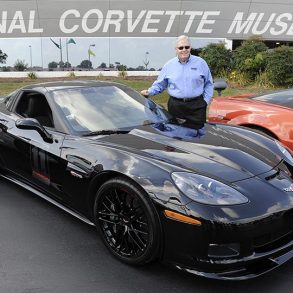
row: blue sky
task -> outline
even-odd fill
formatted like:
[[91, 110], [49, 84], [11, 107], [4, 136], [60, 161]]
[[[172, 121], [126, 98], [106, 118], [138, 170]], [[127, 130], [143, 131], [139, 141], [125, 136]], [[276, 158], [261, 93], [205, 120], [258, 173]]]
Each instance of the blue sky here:
[[[144, 66], [143, 62], [147, 56], [149, 63], [148, 68], [153, 68], [158, 69], [162, 67], [166, 61], [175, 56], [175, 38], [74, 38], [76, 44], [68, 44], [68, 59], [72, 66], [78, 66], [82, 60], [88, 59], [88, 49], [91, 44], [96, 44], [91, 49], [96, 56], [91, 56], [91, 60], [95, 69], [98, 66], [103, 62], [107, 64], [112, 63], [119, 62], [130, 67]], [[60, 62], [60, 50], [51, 42], [49, 38], [28, 38], [6, 39], [0, 38], [0, 49], [8, 55], [5, 66], [13, 66], [17, 59], [24, 60], [30, 66], [31, 61], [30, 54], [30, 45], [32, 53], [32, 65], [47, 68], [49, 62], [53, 61]], [[191, 43], [193, 48], [203, 47], [211, 42], [219, 42], [219, 39], [200, 39], [192, 38]], [[62, 43], [63, 48], [62, 53], [64, 62], [67, 60], [65, 43], [67, 39], [63, 38]], [[59, 38], [52, 39], [59, 44]]]

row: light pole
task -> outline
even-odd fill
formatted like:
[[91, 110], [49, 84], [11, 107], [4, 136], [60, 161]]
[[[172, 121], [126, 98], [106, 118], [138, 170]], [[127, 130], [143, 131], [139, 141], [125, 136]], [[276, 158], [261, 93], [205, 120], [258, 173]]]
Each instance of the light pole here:
[[145, 52], [145, 59], [143, 63], [144, 63], [145, 67], [146, 71], [147, 69], [147, 65], [148, 67], [149, 62], [148, 58], [149, 52]]
[[93, 47], [95, 47], [95, 44], [90, 44], [88, 49], [88, 53], [89, 67], [89, 71], [91, 67], [90, 62], [91, 62], [90, 59], [90, 55], [93, 55], [93, 53], [90, 48]]
[[32, 47], [33, 46], [29, 45], [30, 55], [30, 67], [32, 70]]

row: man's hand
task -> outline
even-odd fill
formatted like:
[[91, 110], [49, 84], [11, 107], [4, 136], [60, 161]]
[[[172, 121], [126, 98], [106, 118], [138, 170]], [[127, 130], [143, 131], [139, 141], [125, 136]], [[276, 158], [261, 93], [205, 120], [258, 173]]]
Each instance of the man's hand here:
[[149, 95], [149, 94], [148, 90], [143, 90], [140, 92], [143, 96], [148, 97]]

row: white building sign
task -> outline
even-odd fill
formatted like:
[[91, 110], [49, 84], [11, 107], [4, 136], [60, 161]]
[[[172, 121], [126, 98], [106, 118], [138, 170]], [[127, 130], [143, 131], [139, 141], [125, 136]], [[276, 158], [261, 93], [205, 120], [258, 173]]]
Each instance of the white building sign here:
[[0, 38], [25, 37], [66, 37], [71, 36], [84, 37], [175, 37], [184, 33], [191, 37], [214, 38], [245, 39], [253, 35], [257, 35], [269, 40], [293, 40], [293, 0], [282, 0], [278, 2], [271, 0], [240, 0], [232, 1], [224, 0], [202, 1], [138, 0], [134, 1], [124, 0], [38, 0], [24, 0], [20, 1], [0, 1]]

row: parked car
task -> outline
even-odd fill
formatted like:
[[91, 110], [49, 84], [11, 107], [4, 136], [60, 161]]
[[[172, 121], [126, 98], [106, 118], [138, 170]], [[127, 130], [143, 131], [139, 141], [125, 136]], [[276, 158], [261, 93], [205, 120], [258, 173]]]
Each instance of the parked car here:
[[265, 273], [292, 259], [293, 253], [293, 154], [276, 141], [242, 127], [210, 123], [199, 129], [188, 128], [164, 109], [127, 86], [111, 82], [72, 81], [34, 84], [24, 87], [1, 99], [0, 108], [0, 173], [2, 177], [29, 190], [89, 224], [96, 226], [107, 248], [118, 259], [126, 264], [141, 265], [156, 260], [161, 260], [185, 271], [210, 278], [229, 279], [249, 279]]
[[245, 126], [264, 133], [276, 139], [277, 139], [293, 151], [293, 89], [289, 89], [256, 96], [251, 94], [247, 94], [235, 96], [214, 98], [209, 108], [208, 120], [212, 122], [217, 122]]

